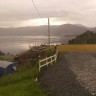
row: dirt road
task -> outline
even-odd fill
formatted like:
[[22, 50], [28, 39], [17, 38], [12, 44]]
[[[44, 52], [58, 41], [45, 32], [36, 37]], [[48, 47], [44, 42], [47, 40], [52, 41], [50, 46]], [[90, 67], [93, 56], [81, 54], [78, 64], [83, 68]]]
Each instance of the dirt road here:
[[47, 92], [48, 92], [48, 96], [93, 96], [89, 91], [84, 88], [86, 87], [81, 86], [77, 79], [77, 76], [70, 67], [68, 60], [66, 59], [66, 55], [68, 54], [62, 54], [60, 57], [60, 61], [58, 63], [51, 66], [50, 66], [44, 70], [43, 71], [39, 79], [39, 81], [41, 85], [42, 88]]

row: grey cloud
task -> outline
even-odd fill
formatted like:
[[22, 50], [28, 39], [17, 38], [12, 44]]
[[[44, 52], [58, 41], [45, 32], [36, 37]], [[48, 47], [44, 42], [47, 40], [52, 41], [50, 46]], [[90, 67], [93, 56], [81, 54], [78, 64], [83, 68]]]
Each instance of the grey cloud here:
[[[69, 21], [75, 23], [79, 23], [84, 24], [88, 26], [95, 26], [96, 24], [96, 18], [95, 20], [96, 14], [96, 0], [34, 0], [35, 4], [36, 4], [38, 9], [40, 13], [42, 18], [51, 17], [58, 17], [62, 19], [62, 20]], [[39, 18], [39, 16], [38, 16], [34, 7], [31, 0], [2, 0], [0, 3], [0, 21], [3, 21], [0, 23], [1, 27], [3, 25], [8, 25], [8, 26], [12, 24], [14, 25], [17, 24], [15, 25], [19, 24], [17, 22], [21, 21], [22, 20], [26, 20], [30, 19]]]

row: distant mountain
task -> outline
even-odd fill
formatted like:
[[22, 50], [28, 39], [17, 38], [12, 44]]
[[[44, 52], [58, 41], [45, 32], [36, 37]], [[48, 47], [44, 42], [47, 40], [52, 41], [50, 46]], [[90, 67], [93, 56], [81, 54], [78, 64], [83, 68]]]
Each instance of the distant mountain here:
[[[61, 37], [61, 41], [63, 42], [67, 42], [70, 38], [71, 39], [76, 35], [82, 34], [83, 33], [88, 30], [90, 30], [94, 31], [92, 30], [96, 31], [96, 28], [91, 28], [78, 24], [63, 24], [65, 25], [57, 26], [50, 26], [50, 32], [51, 36], [57, 36]], [[26, 27], [12, 28], [0, 28], [0, 36], [47, 36], [48, 34], [48, 27], [46, 26], [36, 26], [34, 27]]]
[[79, 26], [75, 24], [76, 25], [72, 24], [66, 24], [59, 26], [55, 32], [53, 33], [56, 35], [61, 37], [61, 43], [68, 43], [69, 40], [72, 39], [78, 35], [83, 33], [88, 30], [89, 30], [87, 27], [83, 26]]
[[[37, 26], [33, 27], [26, 27], [12, 28], [0, 28], [0, 36], [6, 36], [4, 35], [15, 36], [13, 35], [18, 36], [22, 36], [23, 34], [23, 36], [38, 35], [47, 35], [48, 29], [48, 27], [46, 26]], [[84, 25], [80, 26], [79, 26], [75, 24], [74, 25], [72, 24], [63, 24], [65, 25], [57, 26], [52, 26], [50, 27], [51, 33], [51, 35], [54, 35], [59, 36], [57, 35], [61, 36], [73, 34], [81, 34], [89, 28], [82, 26]]]
[[95, 27], [91, 29], [93, 30], [92, 31], [96, 32], [96, 27]]
[[87, 27], [79, 26], [75, 24], [76, 25], [70, 24], [66, 24], [59, 26], [57, 32], [58, 35], [58, 31], [61, 36], [68, 35], [76, 35], [81, 34], [85, 31], [88, 30]]
[[26, 27], [12, 28], [0, 28], [0, 36], [30, 36], [39, 35], [37, 36], [42, 35], [46, 35], [45, 29], [46, 31], [47, 27], [48, 26], [43, 26], [39, 27]]

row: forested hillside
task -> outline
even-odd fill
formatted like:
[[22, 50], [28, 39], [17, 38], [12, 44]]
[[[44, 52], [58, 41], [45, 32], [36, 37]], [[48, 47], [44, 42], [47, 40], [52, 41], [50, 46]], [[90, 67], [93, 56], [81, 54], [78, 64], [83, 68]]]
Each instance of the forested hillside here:
[[69, 42], [67, 43], [72, 44], [96, 44], [96, 33], [95, 33], [92, 31], [86, 31], [86, 32], [80, 35], [76, 36], [76, 38], [69, 40]]

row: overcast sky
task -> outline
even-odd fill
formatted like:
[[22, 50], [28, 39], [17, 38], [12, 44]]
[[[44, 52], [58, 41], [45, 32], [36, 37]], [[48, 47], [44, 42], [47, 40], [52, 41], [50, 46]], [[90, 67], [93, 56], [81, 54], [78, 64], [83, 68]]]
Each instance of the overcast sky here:
[[83, 24], [83, 25], [92, 27], [96, 26], [96, 0], [34, 0], [35, 3], [40, 13], [42, 18], [44, 18], [43, 20], [39, 17], [33, 5], [31, 0], [1, 0], [0, 5], [0, 26], [5, 27], [12, 27], [29, 26], [35, 26], [47, 24], [46, 18], [50, 17], [51, 25], [61, 25], [67, 23], [79, 24]]

